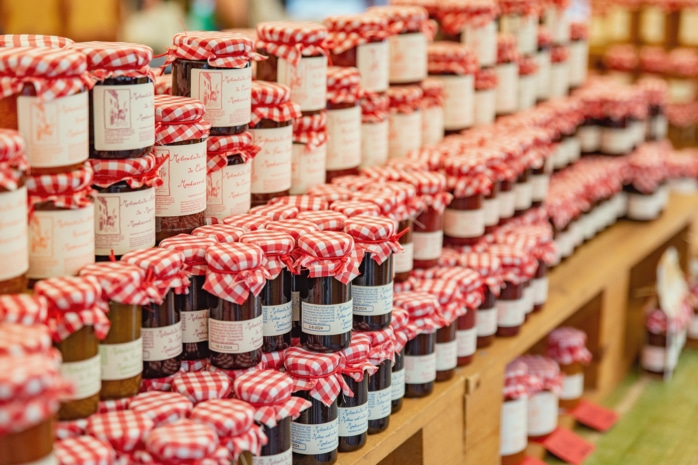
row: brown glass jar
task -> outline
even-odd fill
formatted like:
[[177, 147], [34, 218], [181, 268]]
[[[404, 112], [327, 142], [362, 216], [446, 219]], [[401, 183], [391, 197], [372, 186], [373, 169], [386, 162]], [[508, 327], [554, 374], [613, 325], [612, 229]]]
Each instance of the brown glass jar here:
[[405, 392], [404, 397], [411, 398], [425, 397], [433, 392], [434, 382], [436, 378], [436, 355], [435, 351], [436, 331], [429, 333], [423, 333], [418, 335], [413, 339], [409, 341], [405, 347]]
[[52, 457], [55, 422], [52, 416], [24, 430], [19, 432], [0, 435], [0, 464], [5, 465], [19, 465], [35, 463], [53, 463], [54, 459]]
[[194, 275], [190, 278], [189, 294], [175, 294], [174, 299], [175, 311], [179, 312], [182, 323], [182, 341], [183, 345], [182, 360], [191, 361], [208, 359], [209, 355], [208, 338], [208, 317], [210, 309], [218, 306], [218, 298], [203, 289], [205, 279], [205, 275]]
[[559, 408], [569, 412], [578, 406], [583, 394], [584, 386], [584, 368], [581, 362], [575, 361], [569, 364], [559, 364], [560, 370], [564, 377], [563, 382], [563, 389], [559, 401]]
[[394, 256], [394, 282], [403, 282], [409, 279], [411, 271], [414, 267], [414, 264], [413, 223], [412, 217], [399, 221], [397, 231], [400, 232], [407, 230], [407, 232], [400, 237], [399, 242], [404, 251]]
[[511, 337], [518, 334], [524, 321], [526, 312], [524, 295], [525, 287], [525, 283], [523, 282], [516, 284], [506, 281], [497, 300], [497, 336], [502, 337]]
[[457, 344], [457, 366], [464, 366], [471, 363], [477, 348], [477, 336], [476, 319], [477, 311], [468, 309], [465, 315], [460, 316], [457, 321], [457, 330], [456, 334]]
[[[334, 424], [326, 429], [337, 431], [338, 423], [338, 408], [336, 400], [329, 406], [311, 396], [307, 391], [297, 391], [293, 396], [302, 398], [311, 402], [311, 407], [301, 412], [299, 417], [293, 420], [291, 427], [291, 444], [304, 444], [307, 440], [305, 433], [305, 428], [299, 428], [295, 427], [299, 434], [303, 435], [303, 441], [294, 441], [294, 425], [313, 425]], [[316, 454], [305, 455], [294, 449], [293, 454], [293, 461], [294, 465], [327, 465], [335, 463], [337, 459], [337, 455], [338, 439], [333, 450], [330, 443], [331, 437], [329, 437], [327, 447], [328, 451]]]
[[387, 429], [390, 421], [392, 388], [391, 383], [391, 360], [385, 359], [378, 367], [378, 371], [368, 377], [368, 408], [369, 412], [368, 419], [368, 435], [377, 434]]
[[[262, 352], [262, 336], [260, 327], [262, 322], [262, 307], [260, 297], [250, 294], [244, 303], [239, 304], [223, 299], [219, 299], [218, 304], [210, 309], [209, 320], [209, 347], [211, 359], [211, 364], [215, 367], [226, 370], [238, 370], [253, 367], [261, 362]], [[248, 340], [243, 347], [244, 339]]]
[[435, 353], [436, 355], [436, 382], [446, 381], [452, 378], [455, 373], [455, 368], [457, 365], [457, 343], [456, 334], [457, 322], [453, 323], [438, 329], [436, 333]]
[[[301, 327], [300, 341], [303, 346], [309, 350], [320, 352], [336, 352], [348, 347], [350, 343], [353, 320], [352, 289], [351, 284], [344, 284], [333, 277], [321, 277], [315, 278], [307, 277], [308, 294], [306, 298], [301, 297], [300, 315]], [[328, 312], [332, 312], [335, 317], [328, 321]]]
[[21, 176], [15, 189], [9, 189], [0, 185], [0, 228], [3, 232], [3, 242], [0, 248], [0, 261], [6, 264], [0, 274], [0, 294], [15, 294], [23, 292], [27, 287], [27, 271], [29, 267], [28, 257], [27, 210], [27, 190], [24, 184], [24, 180]]
[[352, 289], [353, 309], [353, 329], [360, 331], [374, 331], [384, 329], [390, 326], [393, 291], [393, 260], [390, 256], [381, 264], [376, 263], [371, 254], [366, 252], [359, 268], [360, 275], [353, 279]]
[[401, 351], [395, 354], [395, 360], [391, 370], [391, 414], [394, 414], [401, 410], [406, 389], [405, 382], [405, 363], [404, 365], [405, 352], [404, 347]]
[[[278, 122], [263, 118], [258, 124], [250, 126], [250, 131], [253, 135], [255, 144], [261, 145], [263, 150], [254, 158], [252, 166], [251, 207], [264, 205], [274, 198], [289, 195], [291, 184], [291, 173], [293, 121]], [[272, 162], [273, 171], [265, 166]]]
[[497, 300], [494, 294], [488, 286], [484, 286], [484, 294], [483, 299], [476, 313], [477, 339], [477, 348], [482, 348], [490, 346], [494, 341], [497, 330], [497, 309], [496, 304]]
[[154, 302], [144, 306], [142, 310], [141, 332], [143, 339], [143, 379], [163, 378], [173, 375], [180, 370], [182, 357], [182, 341], [181, 318], [180, 312], [176, 308], [174, 290], [169, 290], [166, 295], [161, 305]]
[[[416, 218], [413, 225], [414, 228], [413, 239], [415, 243], [414, 250], [414, 269], [424, 269], [433, 267], [438, 265], [439, 258], [443, 242], [444, 214], [438, 210], [430, 206], [421, 213]], [[428, 255], [432, 255], [436, 258], [423, 259], [419, 258]]]
[[341, 392], [337, 399], [339, 430], [339, 441], [338, 452], [351, 452], [361, 449], [366, 443], [368, 427], [368, 375], [365, 375], [362, 380], [358, 382], [346, 375], [342, 375], [348, 387], [354, 393], [354, 397], [348, 397]]
[[449, 245], [456, 246], [472, 245], [478, 242], [483, 236], [485, 231], [483, 201], [483, 194], [476, 194], [471, 196], [461, 197], [454, 197], [444, 213], [444, 243]]
[[[142, 360], [142, 351], [141, 328], [142, 310], [140, 305], [119, 303], [110, 301], [108, 317], [111, 323], [111, 327], [107, 336], [100, 344], [99, 350], [102, 364], [101, 370], [102, 376], [100, 395], [100, 400], [121, 399], [136, 395], [139, 391], [141, 382]], [[135, 372], [136, 374], [123, 379], [123, 375], [130, 375]], [[108, 369], [116, 368], [113, 373]]]

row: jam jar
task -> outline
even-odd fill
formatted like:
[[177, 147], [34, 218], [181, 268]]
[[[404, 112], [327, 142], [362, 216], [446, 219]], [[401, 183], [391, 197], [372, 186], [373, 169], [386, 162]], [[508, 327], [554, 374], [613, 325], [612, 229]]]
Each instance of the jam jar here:
[[526, 364], [530, 375], [538, 379], [542, 388], [537, 392], [532, 393], [528, 401], [528, 409], [527, 432], [529, 439], [539, 441], [544, 439], [557, 428], [559, 407], [558, 402], [560, 392], [562, 388], [562, 377], [557, 363], [549, 358], [539, 356], [529, 355], [518, 358]]
[[301, 293], [300, 317], [301, 329], [300, 340], [304, 347], [319, 352], [335, 352], [349, 347], [353, 322], [352, 280], [359, 275], [360, 254], [351, 235], [337, 232], [322, 231], [303, 235], [297, 240], [298, 252], [298, 263], [303, 271], [308, 272], [307, 283], [308, 293], [306, 298]]
[[388, 89], [389, 105], [389, 127], [388, 154], [389, 158], [404, 158], [408, 152], [418, 149], [422, 146], [422, 123], [421, 108], [423, 96], [423, 90], [418, 86], [407, 85], [409, 86], [392, 86]]
[[207, 179], [206, 186], [207, 194], [205, 215], [207, 222], [215, 224], [220, 223], [226, 217], [236, 214], [248, 213], [251, 206], [251, 173], [252, 159], [260, 152], [261, 148], [253, 142], [253, 135], [248, 131], [234, 135], [222, 136], [210, 136], [207, 142]]
[[656, 302], [650, 302], [650, 306], [645, 310], [645, 339], [640, 358], [640, 364], [643, 371], [651, 375], [665, 377], [673, 372], [678, 362], [679, 348], [675, 343], [678, 338], [677, 329], [669, 329], [669, 318], [661, 309], [657, 308]]
[[409, 315], [407, 311], [399, 307], [393, 307], [392, 311], [391, 326], [394, 336], [393, 340], [394, 344], [392, 358], [391, 381], [391, 415], [402, 409], [403, 398], [405, 394], [405, 366], [404, 362], [405, 350], [405, 346], [409, 339], [412, 332], [409, 325]]
[[503, 0], [498, 2], [499, 8], [499, 32], [511, 35], [515, 38], [516, 48], [519, 54], [524, 55], [529, 55], [535, 52], [537, 48], [537, 35], [540, 13], [538, 4], [534, 1], [507, 1]]
[[102, 298], [102, 291], [97, 279], [89, 277], [61, 277], [43, 280], [35, 285], [35, 294], [47, 299], [50, 315], [49, 326], [53, 328], [53, 337], [56, 348], [60, 351], [62, 356], [61, 375], [75, 386], [75, 391], [62, 402], [58, 415], [60, 420], [74, 420], [88, 417], [97, 411], [101, 389], [99, 340], [104, 339], [109, 331], [110, 323], [106, 315], [107, 307], [106, 303]]
[[251, 244], [233, 243], [231, 244], [219, 244], [209, 247], [206, 252], [207, 271], [204, 289], [219, 299], [218, 304], [210, 309], [209, 318], [209, 346], [212, 366], [225, 370], [239, 370], [253, 367], [261, 361], [263, 340], [263, 321], [261, 293], [267, 281], [268, 272], [263, 268], [264, 253], [260, 247]]
[[509, 34], [499, 33], [497, 40], [497, 45], [498, 49], [497, 58], [497, 64], [494, 68], [498, 81], [496, 88], [495, 107], [496, 114], [499, 116], [513, 113], [517, 111], [518, 101], [517, 97], [518, 87], [518, 60], [517, 43], [515, 37]]
[[63, 48], [74, 43], [74, 41], [68, 38], [52, 35], [30, 34], [4, 34], [0, 36], [0, 47], [27, 47], [50, 48]]
[[590, 363], [592, 356], [586, 345], [587, 335], [583, 331], [570, 327], [561, 327], [554, 330], [548, 335], [547, 344], [547, 356], [558, 363], [563, 377], [562, 387], [559, 403], [560, 408], [569, 411], [575, 408], [579, 403], [584, 391], [584, 366]]
[[520, 360], [514, 360], [506, 366], [504, 377], [503, 400], [501, 411], [500, 432], [500, 444], [499, 451], [502, 465], [520, 465], [526, 457], [527, 439], [528, 399], [531, 382], [528, 372], [528, 366]]
[[189, 234], [194, 229], [205, 224], [207, 187], [206, 183], [207, 141], [211, 124], [203, 119], [205, 108], [203, 102], [183, 97], [158, 95], [154, 97], [156, 129], [155, 156], [162, 161], [159, 176], [164, 183], [156, 189], [156, 242], [181, 233]]
[[111, 445], [120, 457], [133, 454], [138, 446], [142, 446], [143, 442], [155, 425], [154, 421], [144, 415], [128, 410], [116, 411], [96, 414], [87, 419], [87, 424], [85, 428], [85, 433], [90, 436], [100, 440]]
[[118, 257], [133, 250], [147, 248], [155, 246], [156, 235], [155, 218], [155, 186], [161, 183], [158, 173], [164, 160], [158, 160], [153, 153], [137, 158], [101, 160], [92, 158], [90, 162], [94, 171], [95, 203], [95, 253], [97, 261], [107, 261], [112, 256]]
[[569, 51], [567, 47], [563, 45], [554, 45], [551, 50], [551, 65], [550, 98], [559, 98], [568, 95], [570, 86], [569, 79]]
[[352, 452], [360, 449], [365, 445], [367, 437], [369, 412], [368, 386], [369, 376], [378, 370], [368, 359], [371, 345], [370, 337], [361, 333], [353, 333], [350, 347], [339, 353], [341, 360], [339, 371], [349, 391], [354, 395], [350, 397], [344, 391], [337, 397], [339, 432], [339, 452]]
[[96, 279], [101, 286], [103, 299], [108, 302], [109, 310], [108, 315], [111, 325], [109, 332], [99, 346], [101, 381], [100, 400], [122, 399], [134, 396], [139, 392], [143, 367], [142, 359], [143, 355], [141, 332], [142, 305], [148, 303], [144, 288], [145, 273], [140, 267], [120, 262], [107, 262], [84, 266], [80, 271], [80, 276], [90, 276]]
[[312, 187], [326, 183], [326, 163], [328, 147], [328, 133], [327, 129], [328, 113], [323, 110], [314, 114], [302, 116], [294, 120], [293, 127], [292, 170], [291, 186], [289, 191], [291, 195], [303, 195]]
[[648, 110], [646, 136], [646, 141], [655, 141], [662, 140], [667, 137], [668, 123], [665, 111], [666, 100], [668, 89], [667, 85], [663, 80], [655, 78], [648, 78], [638, 81], [638, 84], [643, 90], [648, 103]]
[[392, 359], [394, 355], [394, 340], [395, 336], [391, 327], [382, 330], [362, 332], [354, 332], [354, 335], [361, 334], [369, 338], [370, 348], [368, 355], [368, 361], [374, 366], [373, 373], [367, 374], [368, 380], [368, 435], [377, 434], [387, 429], [390, 421], [392, 389], [391, 380], [391, 373]]
[[527, 305], [532, 305], [532, 301], [525, 299], [525, 292], [528, 282], [535, 272], [537, 261], [525, 250], [503, 245], [495, 245], [490, 248], [490, 253], [499, 257], [503, 266], [503, 272], [506, 277], [497, 300], [497, 336], [504, 337], [510, 337], [518, 334], [523, 323], [527, 312]]
[[568, 46], [569, 54], [569, 83], [571, 88], [575, 89], [580, 87], [587, 81], [587, 74], [589, 50], [588, 38], [589, 34], [588, 23], [579, 21], [570, 23], [570, 37], [571, 41]]
[[518, 66], [519, 79], [518, 80], [518, 106], [517, 104], [518, 111], [526, 110], [534, 107], [536, 103], [536, 99], [538, 66], [536, 59], [531, 56], [522, 56], [519, 61]]
[[276, 82], [290, 88], [290, 99], [303, 112], [312, 112], [324, 109], [326, 105], [326, 77], [328, 58], [328, 51], [326, 47], [327, 28], [320, 24], [305, 22], [265, 22], [257, 24], [257, 50], [268, 59], [257, 64], [257, 79], [261, 81]]
[[445, 160], [444, 167], [449, 187], [453, 194], [453, 198], [444, 212], [444, 243], [455, 246], [472, 245], [478, 242], [485, 233], [485, 213], [483, 207], [483, 200], [484, 192], [489, 186], [490, 182], [485, 172], [486, 162], [482, 151], [471, 150], [468, 157], [456, 157]]
[[361, 161], [360, 168], [383, 165], [388, 161], [389, 143], [389, 98], [386, 93], [379, 94], [366, 92], [361, 101], [362, 114], [361, 137]]
[[465, 253], [460, 256], [461, 265], [477, 271], [480, 275], [483, 282], [483, 297], [476, 313], [477, 341], [477, 347], [482, 348], [490, 346], [494, 341], [495, 334], [497, 330], [497, 309], [496, 300], [500, 290], [502, 267], [502, 262], [496, 255], [489, 253]]
[[539, 27], [537, 38], [537, 52], [535, 55], [538, 67], [536, 90], [536, 97], [538, 102], [546, 101], [550, 98], [551, 62], [551, 58], [552, 36], [548, 30], [543, 27]]
[[444, 136], [444, 102], [445, 82], [429, 76], [420, 83], [423, 94], [420, 108], [422, 123], [422, 146], [429, 146], [440, 143]]
[[251, 187], [252, 201], [252, 206], [262, 205], [276, 197], [288, 195], [292, 183], [293, 125], [293, 120], [301, 116], [298, 105], [291, 101], [291, 90], [284, 85], [260, 81], [254, 81], [252, 87], [252, 117], [250, 128], [254, 142], [263, 148], [255, 158], [252, 165], [252, 183]]
[[475, 92], [474, 115], [474, 126], [478, 126], [491, 124], [495, 121], [496, 113], [496, 109], [497, 91], [499, 78], [494, 66], [490, 68], [481, 68], [475, 75]]
[[69, 46], [69, 49], [79, 51], [87, 55], [87, 69], [98, 82], [90, 92], [90, 157], [100, 159], [123, 159], [140, 157], [149, 153], [153, 148], [155, 136], [154, 113], [154, 77], [149, 67], [153, 53], [150, 47], [138, 44], [105, 42], [79, 42]]
[[523, 216], [532, 206], [532, 177], [533, 169], [529, 166], [525, 166], [517, 178], [514, 186], [515, 206], [514, 216]]
[[0, 228], [3, 232], [3, 240], [0, 246], [0, 262], [6, 264], [0, 272], [0, 294], [12, 294], [19, 293], [25, 290], [27, 285], [27, 272], [29, 268], [29, 254], [27, 221], [28, 215], [27, 190], [25, 183], [24, 173], [28, 167], [24, 151], [24, 142], [18, 132], [12, 130], [0, 129]]
[[335, 177], [358, 174], [358, 169], [361, 162], [361, 129], [362, 113], [360, 101], [361, 91], [360, 83], [361, 77], [357, 68], [332, 66], [327, 69], [327, 141], [326, 172], [327, 183]]
[[250, 121], [251, 81], [252, 83], [251, 60], [260, 59], [253, 51], [254, 41], [241, 35], [221, 32], [186, 31], [174, 35], [173, 44], [168, 50], [167, 63], [172, 63], [172, 95], [188, 97], [202, 102], [205, 108], [207, 121], [211, 123], [211, 135], [231, 135], [245, 132]]
[[630, 117], [629, 110], [632, 100], [632, 93], [621, 89], [615, 89], [614, 91], [606, 93], [603, 100], [604, 118], [602, 125], [599, 152], [605, 155], [623, 155], [632, 151], [634, 143], [633, 133], [630, 124]]
[[436, 14], [441, 29], [446, 35], [456, 38], [460, 34], [460, 42], [476, 52], [479, 67], [487, 67], [492, 66], [496, 63], [497, 49], [496, 37], [497, 33], [497, 3], [492, 0], [465, 3], [458, 0], [444, 0], [439, 2]]

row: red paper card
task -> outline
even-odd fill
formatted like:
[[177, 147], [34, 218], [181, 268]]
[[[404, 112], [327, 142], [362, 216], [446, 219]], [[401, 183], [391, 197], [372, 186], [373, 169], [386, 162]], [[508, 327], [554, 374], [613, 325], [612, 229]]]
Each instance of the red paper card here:
[[520, 465], [547, 465], [543, 461], [537, 458], [529, 456], [527, 456]]
[[585, 460], [594, 450], [595, 446], [578, 435], [569, 430], [562, 428], [558, 428], [547, 438], [543, 442], [544, 447], [551, 453], [564, 461], [573, 465], [581, 465]]
[[608, 431], [617, 421], [619, 417], [618, 414], [608, 409], [593, 403], [583, 400], [582, 400], [576, 409], [571, 412], [572, 416], [580, 423], [590, 428], [603, 432]]

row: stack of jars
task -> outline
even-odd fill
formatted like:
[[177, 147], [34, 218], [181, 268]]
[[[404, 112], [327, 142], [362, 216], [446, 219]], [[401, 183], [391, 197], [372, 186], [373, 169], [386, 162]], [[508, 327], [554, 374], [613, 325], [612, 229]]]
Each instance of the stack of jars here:
[[630, 174], [629, 183], [623, 188], [628, 195], [627, 218], [644, 222], [657, 218], [665, 208], [668, 200], [668, 193], [667, 180], [669, 175], [667, 161], [670, 144], [666, 142], [648, 143], [642, 145], [628, 159]]

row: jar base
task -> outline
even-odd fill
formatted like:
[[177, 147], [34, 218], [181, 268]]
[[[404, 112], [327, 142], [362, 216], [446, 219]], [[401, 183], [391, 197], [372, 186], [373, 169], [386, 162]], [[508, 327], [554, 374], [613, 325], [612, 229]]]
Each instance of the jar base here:
[[464, 366], [466, 366], [473, 362], [474, 354], [470, 355], [461, 357], [458, 357], [458, 361], [457, 363], [459, 367]]
[[389, 427], [390, 421], [390, 417], [388, 416], [383, 418], [374, 420], [369, 420], [368, 425], [369, 425], [367, 433], [371, 435], [380, 433], [384, 431]]
[[398, 412], [402, 409], [403, 401], [402, 397], [401, 399], [393, 400], [391, 402], [391, 414], [394, 414]]
[[425, 397], [429, 395], [433, 392], [434, 382], [427, 382], [429, 383], [411, 384], [405, 384], [405, 391], [404, 398], [418, 398]]
[[515, 326], [517, 327], [498, 327], [496, 335], [498, 337], [512, 337], [517, 336], [520, 332], [520, 326]]
[[487, 336], [478, 336], [477, 339], [477, 347], [478, 349], [487, 347], [491, 346], [494, 341], [495, 337], [495, 335], [491, 335]]
[[443, 382], [452, 379], [455, 373], [455, 368], [451, 369], [438, 371], [436, 373], [436, 382]]
[[352, 452], [360, 449], [365, 446], [367, 437], [367, 433], [363, 433], [355, 436], [345, 437], [339, 437], [339, 441], [338, 452]]

